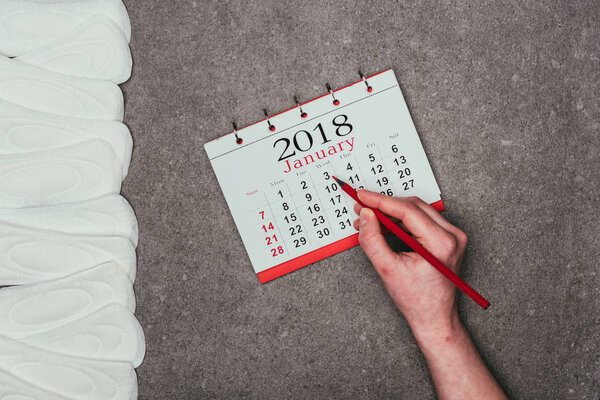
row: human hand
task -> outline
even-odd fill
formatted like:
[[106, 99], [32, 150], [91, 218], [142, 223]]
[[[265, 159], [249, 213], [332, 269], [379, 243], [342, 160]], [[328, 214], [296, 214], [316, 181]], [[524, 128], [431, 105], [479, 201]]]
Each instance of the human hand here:
[[[390, 296], [409, 324], [417, 340], [448, 335], [459, 324], [456, 303], [456, 289], [452, 283], [417, 253], [413, 252], [404, 252], [396, 253], [390, 249], [382, 234], [380, 224], [372, 210], [356, 204], [355, 211], [361, 217], [355, 221], [355, 226], [359, 231], [359, 242], [381, 278]], [[411, 233], [418, 242], [455, 273], [459, 272], [467, 242], [467, 235], [445, 219], [432, 207], [416, 197], [396, 198], [365, 190], [358, 190], [358, 197], [366, 206], [376, 208], [388, 215], [401, 221], [405, 229]]]
[[[380, 224], [372, 210], [356, 204], [355, 210], [361, 217], [354, 223], [359, 232], [359, 242], [378, 273], [395, 304], [405, 317], [427, 361], [439, 399], [494, 399], [503, 400], [507, 398], [478, 353], [468, 333], [458, 318], [456, 303], [456, 290], [453, 284], [418, 254], [413, 252], [394, 253], [388, 246], [381, 232]], [[445, 220], [435, 209], [416, 197], [394, 198], [360, 189], [357, 197], [368, 207], [372, 207], [400, 220], [404, 228], [411, 233], [418, 242], [455, 273], [459, 272], [467, 242], [466, 234]]]

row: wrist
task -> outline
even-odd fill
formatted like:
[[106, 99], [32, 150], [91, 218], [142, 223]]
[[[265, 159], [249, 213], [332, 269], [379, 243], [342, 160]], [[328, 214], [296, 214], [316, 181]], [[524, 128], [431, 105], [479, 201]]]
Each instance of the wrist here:
[[435, 321], [423, 322], [409, 324], [417, 342], [422, 349], [425, 347], [433, 347], [439, 344], [446, 344], [455, 341], [463, 334], [464, 328], [459, 318], [457, 310], [453, 310], [447, 318], [440, 318]]

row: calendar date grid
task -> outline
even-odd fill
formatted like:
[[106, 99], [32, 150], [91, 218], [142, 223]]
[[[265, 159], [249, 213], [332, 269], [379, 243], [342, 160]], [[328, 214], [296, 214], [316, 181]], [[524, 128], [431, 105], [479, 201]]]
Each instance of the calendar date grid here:
[[[341, 230], [351, 226], [349, 219], [342, 221], [345, 217], [349, 216], [349, 207], [347, 199], [339, 186], [339, 184], [332, 179], [332, 175], [327, 171], [315, 171], [307, 177], [303, 177], [298, 184], [294, 185], [297, 190], [293, 192], [292, 197], [301, 200], [296, 202], [298, 208], [302, 210], [312, 223], [311, 228], [318, 227], [325, 224], [327, 229], [317, 233], [320, 239], [324, 236], [329, 236], [331, 232], [337, 232], [345, 236]], [[319, 182], [315, 184], [315, 179]]]
[[[291, 188], [289, 183], [285, 181], [285, 186], [278, 187], [276, 191], [271, 191], [274, 195], [269, 196], [263, 192], [268, 208], [268, 212], [263, 211], [266, 207], [255, 209], [253, 213], [260, 212], [263, 218], [273, 220], [274, 226], [280, 233], [279, 238], [292, 245], [292, 254], [296, 248], [307, 246], [312, 246], [338, 236], [346, 237], [354, 233], [350, 219], [351, 208], [340, 187], [331, 177], [330, 173], [325, 173], [322, 179], [318, 180], [311, 174], [301, 180], [294, 185], [295, 191]], [[262, 219], [257, 225], [265, 234]], [[276, 253], [273, 257], [280, 254]], [[320, 184], [315, 183], [317, 180]]]
[[401, 153], [397, 144], [390, 144], [390, 154], [386, 156], [382, 155], [380, 147], [376, 147], [361, 162], [354, 154], [351, 160], [346, 159], [336, 170], [336, 174], [356, 189], [365, 188], [390, 196], [398, 195], [403, 196], [414, 187], [414, 180], [412, 174], [411, 166], [406, 155]]
[[341, 188], [331, 177], [335, 174], [357, 188], [367, 188], [389, 196], [404, 195], [414, 187], [414, 180], [408, 156], [400, 150], [401, 144], [389, 143], [381, 147], [373, 145], [361, 154], [353, 154], [332, 162], [328, 170], [323, 169], [306, 171], [305, 175], [281, 182], [275, 187], [262, 192], [265, 202], [263, 206], [252, 211], [262, 216], [256, 225], [259, 232], [264, 235], [264, 246], [270, 257], [293, 256], [297, 253], [302, 254], [303, 248], [318, 246], [332, 237], [341, 239], [355, 233], [351, 220], [351, 213], [354, 207], [348, 201]]
[[[338, 184], [334, 182], [330, 174], [326, 171], [324, 171], [323, 176], [325, 181], [330, 181], [330, 183], [327, 183], [324, 190], [327, 190], [328, 194], [326, 194], [329, 200], [324, 207], [324, 212], [333, 209], [340, 210], [342, 206], [341, 205], [343, 200], [345, 206], [347, 206], [347, 201], [342, 195], [341, 191]], [[330, 221], [328, 221], [329, 228], [333, 233], [334, 229]], [[339, 225], [335, 225], [337, 231], [345, 229], [345, 226], [343, 226], [338, 230]], [[325, 232], [324, 229], [321, 233], [325, 236], [329, 236], [329, 232]], [[310, 178], [314, 186], [314, 181], [311, 175]], [[340, 222], [336, 220], [340, 217], [335, 217], [335, 222]], [[334, 208], [336, 207], [336, 203], [339, 208]], [[318, 195], [318, 188], [317, 190], [317, 197]], [[331, 202], [331, 206], [329, 205]]]

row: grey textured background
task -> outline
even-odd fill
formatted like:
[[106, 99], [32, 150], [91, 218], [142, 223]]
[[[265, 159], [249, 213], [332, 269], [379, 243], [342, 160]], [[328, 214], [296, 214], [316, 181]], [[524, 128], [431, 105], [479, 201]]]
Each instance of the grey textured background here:
[[139, 271], [136, 286], [139, 318], [146, 333], [148, 350], [145, 362], [138, 370], [141, 399], [254, 398], [258, 399], [435, 398], [425, 363], [402, 317], [397, 313], [362, 251], [357, 247], [262, 286], [255, 277], [203, 148], [204, 143], [228, 132], [233, 118], [242, 126], [262, 118], [262, 106], [274, 112], [293, 106], [293, 93], [306, 100], [324, 93], [325, 81], [337, 87], [356, 81], [359, 66], [368, 75], [387, 68], [394, 68], [442, 191], [448, 210], [444, 216], [470, 234], [470, 244], [462, 276], [492, 300], [493, 306], [485, 313], [461, 295], [461, 314], [489, 366], [512, 399], [600, 399], [599, 193], [600, 4], [596, 1], [454, 1], [434, 2], [350, 1], [255, 2], [127, 0], [133, 29], [134, 75], [123, 87], [126, 98], [126, 120], [135, 138], [133, 164], [123, 190], [135, 209], [140, 222]]

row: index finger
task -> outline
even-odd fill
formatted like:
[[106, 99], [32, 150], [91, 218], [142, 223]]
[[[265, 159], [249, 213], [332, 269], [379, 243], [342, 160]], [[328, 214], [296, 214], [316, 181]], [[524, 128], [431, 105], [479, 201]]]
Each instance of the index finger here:
[[425, 242], [434, 243], [442, 239], [446, 239], [450, 234], [438, 224], [426, 213], [418, 206], [412, 202], [398, 198], [392, 197], [362, 189], [358, 190], [358, 198], [368, 207], [376, 208], [385, 213], [393, 217], [400, 219], [406, 227], [421, 243]]

